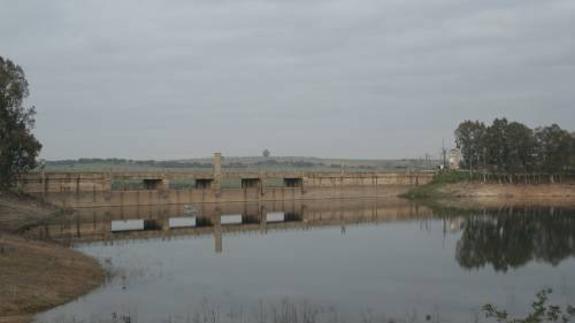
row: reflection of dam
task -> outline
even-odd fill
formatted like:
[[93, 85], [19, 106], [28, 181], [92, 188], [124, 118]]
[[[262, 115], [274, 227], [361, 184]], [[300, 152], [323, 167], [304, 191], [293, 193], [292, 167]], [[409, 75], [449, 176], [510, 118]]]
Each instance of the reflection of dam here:
[[435, 230], [441, 230], [444, 235], [455, 235], [459, 237], [454, 250], [455, 258], [460, 266], [467, 269], [475, 269], [490, 265], [497, 271], [506, 271], [512, 268], [518, 268], [535, 261], [557, 265], [564, 260], [575, 256], [575, 210], [571, 208], [519, 207], [488, 208], [475, 210], [435, 209], [415, 205], [400, 199], [358, 199], [352, 200], [298, 201], [282, 201], [266, 203], [241, 203], [155, 206], [145, 207], [116, 207], [80, 209], [74, 214], [60, 217], [56, 221], [33, 228], [25, 233], [30, 237], [55, 240], [65, 244], [99, 242], [110, 244], [121, 242], [142, 242], [146, 239], [159, 239], [166, 240], [204, 236], [213, 236], [216, 253], [224, 249], [224, 236], [234, 234], [265, 234], [269, 232], [288, 230], [311, 230], [324, 227], [340, 227], [343, 234], [350, 226], [412, 221], [418, 222], [422, 230], [427, 231], [436, 223]]
[[365, 223], [375, 223], [398, 220], [418, 219], [431, 217], [432, 213], [429, 209], [417, 206], [402, 200], [365, 200], [308, 201], [304, 202], [295, 201], [268, 203], [240, 203], [213, 205], [200, 204], [195, 208], [185, 205], [154, 206], [148, 207], [116, 207], [80, 209], [73, 215], [66, 216], [53, 223], [49, 223], [32, 229], [26, 234], [39, 238], [56, 240], [65, 243], [73, 243], [154, 238], [168, 238], [180, 236], [214, 235], [216, 251], [222, 251], [222, 235], [227, 233], [256, 232], [264, 233], [275, 230], [305, 230], [317, 227], [355, 225]]

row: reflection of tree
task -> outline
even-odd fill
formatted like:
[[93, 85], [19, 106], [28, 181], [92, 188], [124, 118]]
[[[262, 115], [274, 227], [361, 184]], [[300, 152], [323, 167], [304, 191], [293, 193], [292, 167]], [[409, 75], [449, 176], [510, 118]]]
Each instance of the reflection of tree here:
[[496, 271], [505, 271], [511, 268], [518, 268], [533, 260], [547, 262], [555, 266], [568, 256], [575, 256], [575, 213], [569, 210], [529, 209], [506, 210], [504, 215], [496, 211], [493, 215], [471, 216], [466, 219], [464, 231], [456, 247], [456, 259], [461, 266], [468, 269], [482, 267], [490, 263]]

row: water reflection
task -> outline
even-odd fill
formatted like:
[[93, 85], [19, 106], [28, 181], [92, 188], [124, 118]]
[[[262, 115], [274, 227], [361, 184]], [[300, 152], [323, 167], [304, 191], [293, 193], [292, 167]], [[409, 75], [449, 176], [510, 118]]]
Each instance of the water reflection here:
[[223, 252], [223, 238], [225, 234], [257, 232], [264, 233], [277, 230], [297, 230], [328, 226], [339, 226], [342, 234], [346, 233], [346, 226], [383, 222], [433, 219], [442, 221], [443, 234], [454, 234], [462, 232], [455, 249], [455, 257], [459, 265], [467, 269], [476, 269], [490, 264], [496, 271], [506, 271], [511, 268], [518, 268], [532, 261], [545, 262], [556, 265], [566, 258], [575, 256], [575, 210], [566, 208], [519, 207], [482, 209], [460, 215], [442, 210], [428, 208], [400, 200], [383, 201], [373, 200], [336, 200], [332, 201], [314, 201], [283, 203], [244, 203], [194, 206], [186, 205], [170, 205], [166, 206], [80, 209], [75, 214], [30, 230], [27, 235], [36, 238], [53, 240], [68, 244], [100, 242], [109, 243], [120, 240], [137, 240], [155, 238], [167, 240], [180, 236], [212, 235], [214, 240], [214, 252]]
[[57, 241], [66, 244], [77, 244], [98, 242], [111, 243], [120, 240], [138, 240], [156, 238], [167, 240], [181, 236], [214, 235], [214, 250], [219, 253], [223, 250], [223, 234], [258, 232], [263, 233], [279, 230], [307, 230], [315, 227], [340, 226], [343, 234], [347, 225], [378, 223], [388, 221], [423, 219], [432, 217], [432, 210], [401, 200], [388, 200], [384, 202], [366, 199], [366, 200], [299, 201], [269, 203], [236, 203], [205, 205], [174, 205], [141, 207], [121, 207], [78, 209], [76, 213], [29, 230], [26, 234], [32, 238]]
[[569, 209], [539, 208], [514, 208], [512, 209], [498, 209], [484, 210], [485, 215], [471, 215], [465, 218], [463, 234], [457, 244], [456, 251], [456, 258], [459, 264], [466, 268], [480, 268], [486, 265], [491, 265], [497, 271], [506, 271], [510, 268], [518, 268], [532, 261], [547, 262], [555, 266], [568, 257], [575, 257], [575, 212]]

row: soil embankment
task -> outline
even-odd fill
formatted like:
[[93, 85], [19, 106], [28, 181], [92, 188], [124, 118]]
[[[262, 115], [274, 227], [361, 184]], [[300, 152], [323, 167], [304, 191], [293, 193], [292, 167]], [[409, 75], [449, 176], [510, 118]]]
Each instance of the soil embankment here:
[[104, 278], [104, 272], [100, 265], [93, 259], [74, 250], [51, 243], [38, 241], [31, 241], [19, 236], [18, 233], [25, 228], [41, 222], [63, 212], [59, 209], [45, 204], [34, 199], [4, 193], [0, 194], [0, 323], [18, 323], [31, 321], [35, 313], [63, 304], [80, 296], [101, 284]]
[[537, 184], [533, 185], [527, 184], [486, 184], [478, 182], [460, 182], [462, 183], [448, 184], [440, 188], [438, 193], [452, 197], [460, 197], [481, 199], [482, 198], [519, 199], [525, 198], [534, 199], [575, 200], [575, 183], [559, 184]]
[[441, 205], [454, 207], [473, 208], [496, 207], [518, 205], [566, 207], [571, 207], [575, 206], [575, 182], [550, 184], [509, 184], [483, 183], [475, 181], [466, 182], [430, 184], [416, 189], [412, 192], [408, 193], [406, 197], [430, 200]]

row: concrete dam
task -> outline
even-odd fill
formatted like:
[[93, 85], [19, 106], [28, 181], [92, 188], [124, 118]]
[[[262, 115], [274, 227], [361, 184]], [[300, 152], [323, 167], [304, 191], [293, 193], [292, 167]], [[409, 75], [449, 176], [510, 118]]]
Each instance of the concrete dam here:
[[[180, 171], [150, 172], [127, 171], [93, 172], [33, 172], [21, 178], [19, 185], [24, 192], [41, 198], [57, 206], [76, 208], [93, 207], [182, 204], [219, 203], [238, 202], [260, 202], [286, 200], [302, 200], [348, 198], [377, 198], [394, 197], [407, 191], [411, 187], [428, 183], [433, 179], [435, 173], [431, 171], [365, 172], [248, 172], [226, 171], [222, 168], [222, 159], [220, 154], [214, 155], [213, 170], [205, 172]], [[184, 182], [188, 184], [185, 188], [177, 187], [173, 184]], [[139, 184], [135, 189], [133, 183]]]

